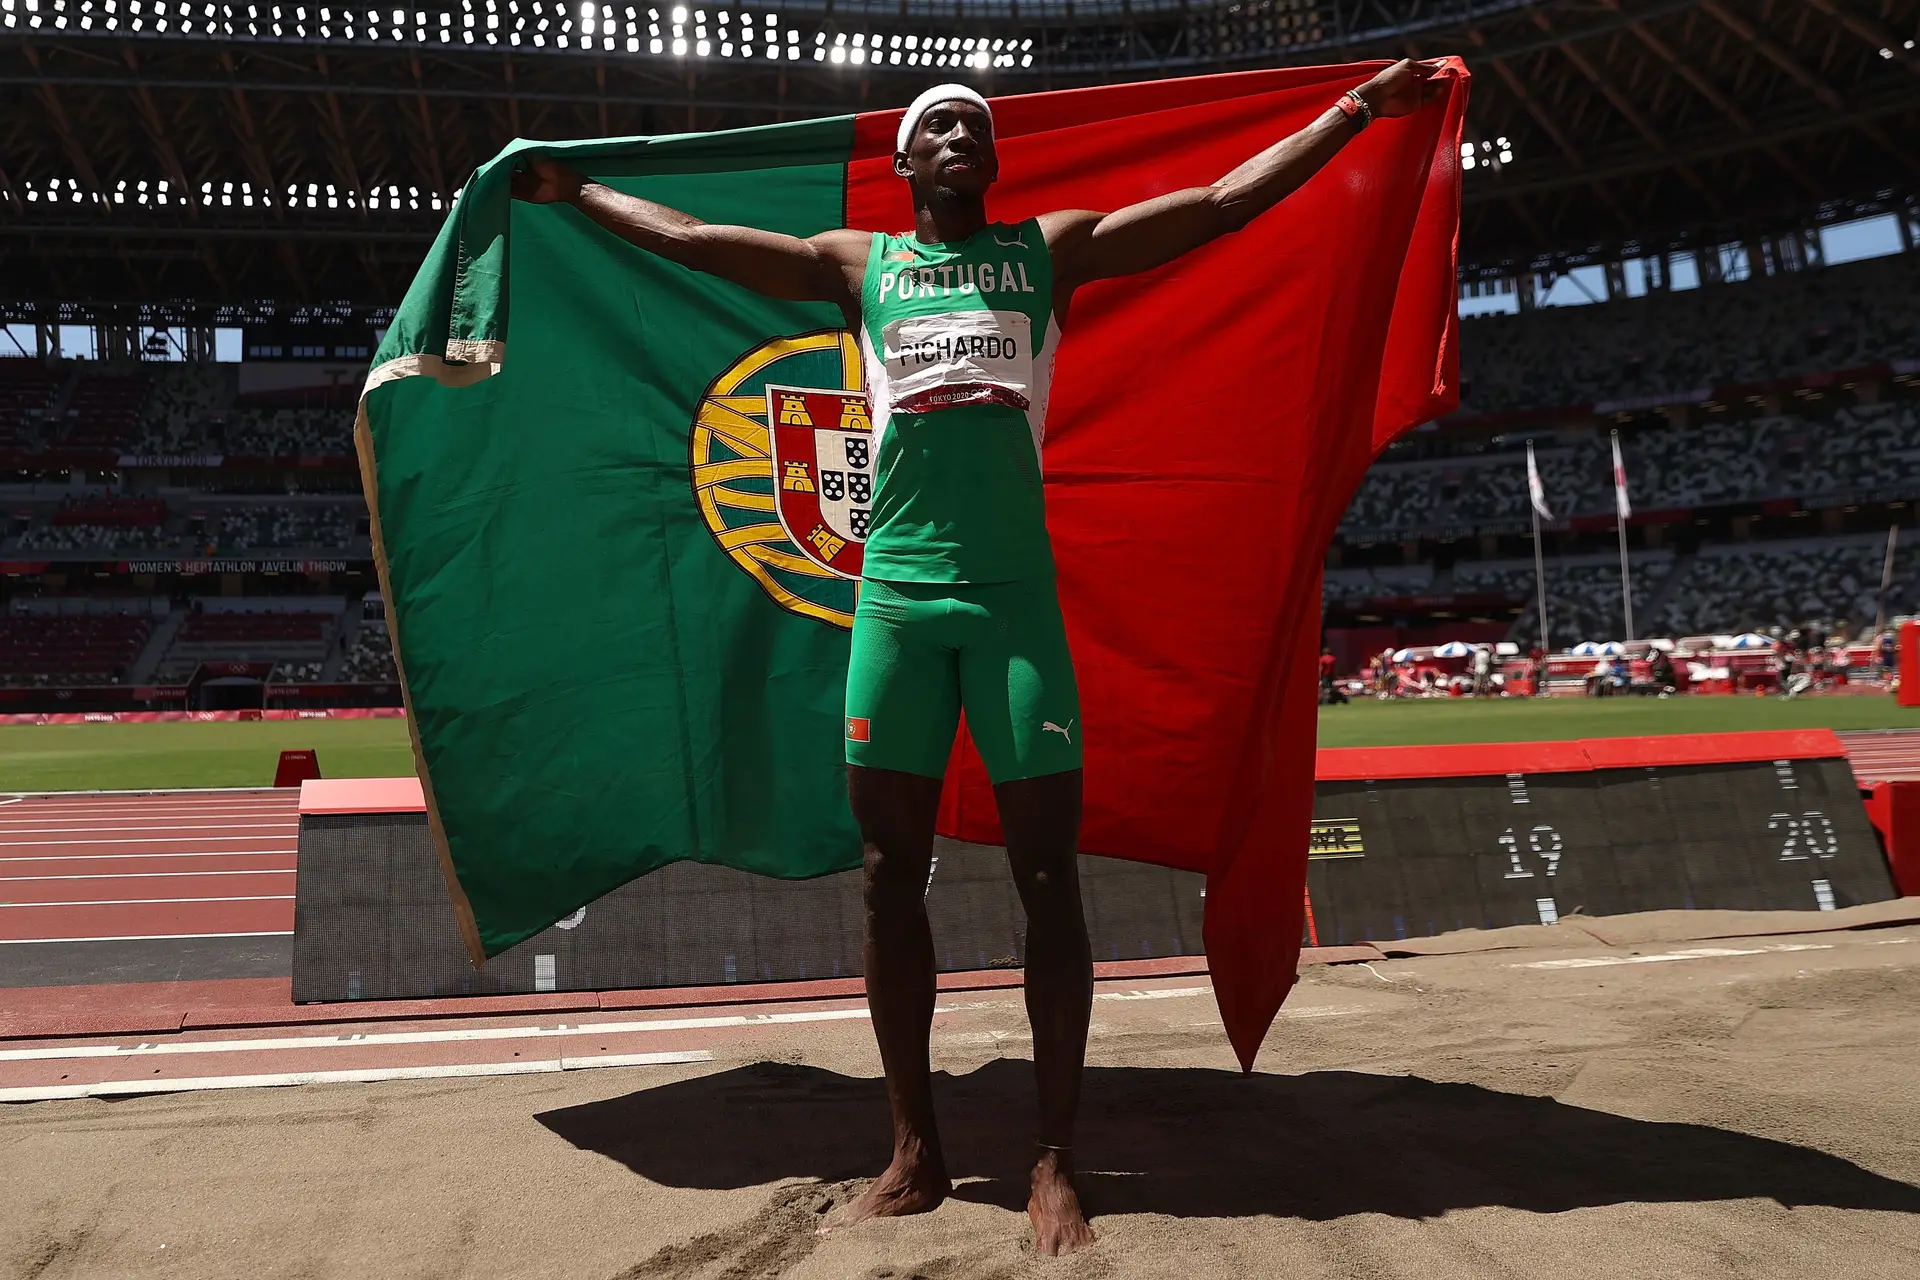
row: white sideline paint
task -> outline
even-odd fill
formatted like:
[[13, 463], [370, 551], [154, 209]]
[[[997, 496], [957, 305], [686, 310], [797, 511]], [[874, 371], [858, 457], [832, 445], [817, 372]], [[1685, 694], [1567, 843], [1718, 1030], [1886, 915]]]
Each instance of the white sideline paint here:
[[1531, 969], [1573, 969], [1634, 964], [1660, 963], [1702, 959], [1745, 956], [1773, 953], [1833, 949], [1832, 944], [1786, 944], [1752, 949], [1700, 948], [1652, 955], [1591, 957], [1551, 960], [1517, 964], [1508, 967]]
[[239, 787], [102, 790], [65, 790], [5, 793], [16, 798], [60, 798], [102, 796], [129, 797], [157, 796], [166, 797], [190, 797], [204, 795], [236, 795], [249, 794], [267, 798], [276, 798], [286, 793], [290, 802], [297, 800], [297, 788]]
[[0, 864], [15, 862], [106, 860], [195, 857], [207, 858], [280, 855], [298, 853], [296, 845], [281, 848], [215, 851], [177, 851], [153, 853], [126, 853], [87, 855], [36, 855], [0, 856]]
[[216, 822], [169, 825], [149, 823], [136, 818], [115, 819], [115, 826], [89, 826], [33, 828], [8, 824], [0, 825], [0, 833], [11, 835], [73, 834], [95, 831], [122, 831], [135, 830], [158, 831], [186, 831], [268, 829], [297, 834], [298, 822]]
[[868, 1019], [866, 1008], [760, 1014], [555, 1025], [445, 1029], [409, 1032], [365, 1033], [337, 1036], [297, 1036], [240, 1040], [144, 1042], [133, 1045], [88, 1045], [0, 1051], [0, 1062], [142, 1057], [168, 1055], [376, 1047], [680, 1031]]
[[164, 872], [91, 873], [53, 876], [14, 876], [0, 875], [0, 883], [15, 883], [104, 879], [111, 880], [247, 875], [283, 876], [297, 874], [294, 868], [282, 868]]
[[157, 899], [103, 900], [40, 902], [0, 902], [0, 909], [14, 909], [44, 907], [85, 907], [131, 905], [166, 905], [188, 903], [240, 902], [245, 901], [293, 901], [295, 894]]
[[[533, 1026], [462, 1028], [399, 1032], [375, 1032], [333, 1036], [317, 1035], [228, 1040], [141, 1042], [134, 1044], [65, 1045], [47, 1048], [0, 1050], [0, 1062], [43, 1061], [373, 1047], [655, 1033], [869, 1019], [866, 1007], [847, 1008]], [[1202, 986], [1154, 990], [1096, 993], [1095, 1000], [1149, 1000], [1208, 994], [1211, 988]], [[1309, 1017], [1359, 1012], [1344, 1008], [1292, 1011], [1294, 1016]], [[948, 1013], [1006, 1002], [940, 1006], [935, 1012]]]
[[92, 1097], [336, 1083], [369, 1083], [389, 1081], [517, 1075], [587, 1069], [711, 1062], [710, 1051], [691, 1051], [562, 1058], [539, 1061], [361, 1069], [187, 1078], [110, 1081], [87, 1084], [0, 1088], [0, 1102], [23, 1102]]
[[208, 933], [162, 934], [41, 938], [0, 938], [0, 945], [33, 945], [67, 943], [127, 942], [140, 941], [208, 939], [292, 936], [293, 930]]
[[[186, 843], [190, 841], [204, 843], [256, 840], [262, 837], [252, 835], [246, 836], [177, 837], [142, 837], [138, 838], [120, 837], [96, 840], [63, 840], [53, 841], [31, 840], [0, 840], [0, 847], [52, 847], [74, 845], [89, 846], [124, 843]], [[5, 834], [32, 834], [21, 832], [8, 832]]]

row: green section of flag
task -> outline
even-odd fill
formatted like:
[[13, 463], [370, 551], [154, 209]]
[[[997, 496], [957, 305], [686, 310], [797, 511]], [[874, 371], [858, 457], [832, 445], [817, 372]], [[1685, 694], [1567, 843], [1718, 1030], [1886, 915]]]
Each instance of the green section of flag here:
[[[506, 183], [516, 145], [472, 178], [380, 349], [365, 412], [396, 643], [447, 848], [487, 954], [495, 954], [635, 876], [686, 858], [796, 879], [857, 866], [860, 846], [845, 803], [841, 724], [848, 632], [785, 607], [722, 546], [738, 513], [726, 507], [718, 529], [702, 514], [694, 485], [693, 422], [712, 380], [773, 338], [839, 329], [834, 308], [775, 302], [639, 252], [569, 208], [510, 204]], [[594, 178], [704, 218], [805, 235], [840, 226], [851, 119], [719, 134], [548, 147]], [[838, 354], [823, 349], [780, 360], [777, 381], [838, 376]], [[501, 361], [496, 374], [456, 386], [464, 371], [425, 358], [449, 354]], [[734, 492], [771, 496], [771, 475], [735, 477]], [[383, 381], [382, 366], [430, 374]], [[851, 583], [813, 585], [851, 601]], [[748, 510], [762, 528], [776, 516]], [[750, 396], [769, 373], [741, 385]]]

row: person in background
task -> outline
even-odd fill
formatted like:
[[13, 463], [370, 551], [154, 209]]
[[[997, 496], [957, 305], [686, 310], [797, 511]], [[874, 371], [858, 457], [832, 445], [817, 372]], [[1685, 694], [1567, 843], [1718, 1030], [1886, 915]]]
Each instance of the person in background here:
[[1534, 697], [1544, 696], [1547, 672], [1546, 665], [1546, 654], [1543, 648], [1536, 644], [1530, 649], [1528, 657], [1528, 668]]
[[1649, 679], [1653, 692], [1660, 697], [1677, 692], [1676, 674], [1671, 657], [1663, 650], [1654, 650], [1649, 665]]
[[1486, 696], [1491, 693], [1492, 661], [1492, 652], [1490, 646], [1476, 646], [1472, 658], [1472, 694], [1477, 697]]
[[1879, 638], [1878, 647], [1880, 673], [1883, 682], [1891, 683], [1898, 666], [1898, 649], [1895, 631], [1889, 630], [1882, 633]]
[[1335, 676], [1337, 662], [1330, 649], [1324, 647], [1317, 663], [1320, 682], [1320, 700], [1322, 705], [1345, 704], [1350, 700], [1339, 686]]

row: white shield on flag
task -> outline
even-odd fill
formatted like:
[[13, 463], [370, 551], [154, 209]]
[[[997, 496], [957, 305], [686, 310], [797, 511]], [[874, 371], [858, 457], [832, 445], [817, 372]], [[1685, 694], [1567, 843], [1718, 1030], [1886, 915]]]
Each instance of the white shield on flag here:
[[864, 544], [869, 530], [874, 485], [875, 445], [866, 395], [838, 390], [767, 385], [766, 398], [777, 512], [782, 528], [806, 557], [837, 576], [856, 579], [860, 576]]

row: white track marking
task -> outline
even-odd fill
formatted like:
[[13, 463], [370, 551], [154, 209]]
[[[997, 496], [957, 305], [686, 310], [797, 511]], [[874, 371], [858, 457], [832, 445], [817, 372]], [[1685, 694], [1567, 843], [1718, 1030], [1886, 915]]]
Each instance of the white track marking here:
[[132, 1045], [88, 1045], [0, 1051], [0, 1062], [143, 1057], [150, 1056], [372, 1047], [639, 1034], [868, 1019], [870, 1014], [863, 1008], [776, 1013], [539, 1026], [488, 1027], [402, 1032], [380, 1032], [333, 1036], [298, 1036], [237, 1040], [143, 1042]]
[[0, 938], [0, 945], [29, 945], [71, 943], [134, 942], [166, 940], [211, 939], [292, 936], [292, 930], [211, 933], [159, 934], [44, 938]]
[[17, 883], [88, 880], [136, 880], [158, 878], [184, 878], [204, 876], [233, 876], [237, 875], [284, 876], [298, 874], [294, 868], [281, 868], [164, 872], [89, 873], [85, 874], [42, 876], [12, 876], [0, 875], [0, 884]]
[[157, 899], [97, 900], [43, 902], [0, 902], [0, 909], [12, 909], [46, 907], [85, 907], [135, 905], [166, 905], [171, 904], [257, 901], [294, 901], [295, 894], [267, 895]]
[[286, 794], [290, 799], [297, 796], [297, 789], [291, 788], [279, 789], [268, 786], [239, 787], [135, 789], [106, 790], [98, 789], [5, 793], [20, 798], [47, 799], [55, 802], [78, 797], [158, 797], [177, 800], [208, 796], [254, 795], [264, 799], [275, 798]]
[[1574, 969], [1635, 964], [1643, 964], [1757, 955], [1773, 953], [1833, 949], [1832, 944], [1787, 944], [1752, 949], [1700, 948], [1653, 955], [1590, 957], [1540, 961], [1512, 965], [1508, 967], [1531, 969]]
[[254, 835], [242, 836], [126, 838], [120, 837], [95, 840], [61, 840], [53, 841], [0, 839], [0, 847], [98, 846], [108, 844], [133, 843], [206, 843], [256, 840], [262, 837]]
[[213, 851], [180, 851], [84, 855], [20, 855], [0, 856], [0, 864], [19, 862], [69, 862], [89, 860], [119, 860], [149, 858], [170, 858], [193, 857], [206, 858], [289, 855], [297, 853], [297, 845], [262, 849]]
[[1126, 1001], [1152, 1000], [1183, 997], [1208, 993], [1212, 990], [1208, 985], [1176, 988], [1138, 990], [1098, 993], [1093, 998], [1097, 1000]]
[[28, 836], [83, 833], [93, 831], [195, 831], [265, 829], [281, 832], [298, 833], [298, 822], [193, 823], [173, 825], [149, 823], [138, 819], [127, 819], [126, 824], [109, 827], [91, 826], [30, 829], [0, 824], [0, 834]]
[[371, 1083], [389, 1081], [518, 1075], [601, 1068], [701, 1063], [713, 1061], [709, 1050], [551, 1059], [540, 1061], [362, 1069], [188, 1078], [112, 1081], [87, 1084], [0, 1088], [0, 1102], [23, 1102], [92, 1097], [336, 1083]]

